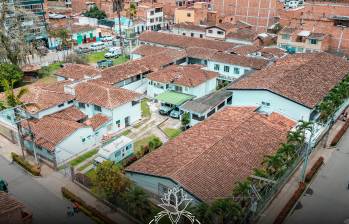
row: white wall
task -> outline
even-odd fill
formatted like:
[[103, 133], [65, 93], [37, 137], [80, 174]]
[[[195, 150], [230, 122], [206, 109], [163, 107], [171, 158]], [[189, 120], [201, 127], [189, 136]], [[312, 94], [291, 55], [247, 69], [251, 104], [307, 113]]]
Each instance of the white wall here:
[[[205, 33], [204, 31], [192, 30], [180, 28], [173, 28], [172, 32], [171, 32], [172, 34], [181, 35], [192, 37], [201, 38], [205, 38]], [[193, 36], [191, 35], [192, 33], [193, 35]]]
[[33, 117], [39, 119], [43, 117], [44, 116], [52, 114], [63, 110], [74, 105], [74, 103], [72, 102], [68, 104], [67, 100], [66, 102], [62, 103], [63, 104], [60, 108], [58, 105], [52, 107], [45, 110], [39, 111], [38, 113], [34, 114], [33, 113]]
[[301, 120], [308, 121], [310, 114], [312, 110], [306, 107], [273, 93], [266, 90], [233, 90], [233, 95], [232, 106], [255, 106], [257, 107], [262, 106], [262, 101], [270, 103], [270, 106], [268, 107], [263, 106], [264, 109], [267, 110], [279, 113], [287, 117], [296, 121]]
[[[225, 31], [222, 30], [216, 27], [211, 27], [213, 28], [206, 29], [206, 36], [210, 38], [215, 38], [224, 39], [225, 37]], [[218, 34], [218, 32], [223, 32], [222, 34]], [[212, 33], [209, 32], [212, 31]]]
[[[217, 72], [220, 74], [222, 79], [231, 80], [231, 81], [236, 79], [240, 77], [244, 74], [252, 70], [252, 69], [248, 67], [244, 67], [239, 65], [228, 64], [214, 61], [208, 61], [207, 64], [207, 70]], [[224, 66], [228, 66], [229, 68], [229, 72], [225, 72], [224, 70]], [[218, 64], [219, 66], [219, 70], [215, 70], [215, 64]], [[234, 68], [238, 69], [239, 73], [235, 73]]]

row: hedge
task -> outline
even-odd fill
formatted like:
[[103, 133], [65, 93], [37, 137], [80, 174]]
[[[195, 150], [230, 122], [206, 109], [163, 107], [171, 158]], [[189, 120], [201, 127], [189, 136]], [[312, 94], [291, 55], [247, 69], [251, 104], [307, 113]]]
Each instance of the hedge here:
[[349, 119], [345, 121], [345, 123], [337, 133], [331, 143], [331, 146], [335, 146], [339, 141], [349, 127]]
[[317, 172], [318, 170], [322, 165], [324, 161], [324, 158], [323, 157], [319, 157], [319, 158], [315, 163], [311, 169], [310, 169], [305, 178], [305, 182], [308, 183], [310, 182], [313, 177]]
[[279, 214], [274, 222], [274, 224], [282, 224], [296, 203], [302, 195], [306, 187], [306, 185], [304, 182], [300, 182], [298, 188], [285, 206]]
[[13, 161], [14, 161], [21, 166], [26, 170], [32, 174], [32, 175], [37, 176], [41, 176], [41, 169], [39, 165], [33, 165], [31, 164], [22, 157], [13, 152], [12, 151], [11, 156]]
[[83, 200], [82, 199], [71, 192], [66, 188], [62, 186], [61, 190], [64, 197], [74, 202], [76, 202], [80, 205], [79, 207], [82, 212], [83, 212], [92, 219], [98, 223], [105, 224], [118, 224], [118, 223], [110, 219], [110, 218], [103, 214], [95, 208], [89, 205]]

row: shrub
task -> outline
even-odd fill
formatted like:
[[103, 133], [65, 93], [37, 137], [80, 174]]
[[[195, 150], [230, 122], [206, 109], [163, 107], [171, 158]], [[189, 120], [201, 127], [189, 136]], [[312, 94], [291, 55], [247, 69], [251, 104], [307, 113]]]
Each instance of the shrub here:
[[90, 217], [98, 223], [114, 224], [118, 224], [112, 220], [111, 219], [100, 212], [95, 208], [87, 204], [86, 203], [86, 202], [79, 197], [74, 194], [64, 187], [62, 187], [61, 190], [64, 197], [74, 202], [77, 202], [80, 206], [81, 211], [85, 213], [86, 215]]
[[310, 169], [305, 178], [305, 182], [308, 183], [310, 182], [313, 177], [317, 172], [322, 165], [324, 160], [323, 156], [322, 158], [321, 156], [315, 163], [311, 169]]
[[122, 167], [126, 167], [130, 165], [138, 159], [135, 155], [131, 155], [131, 156], [125, 159], [124, 160], [123, 162], [122, 160]]
[[306, 187], [306, 185], [304, 182], [300, 182], [297, 190], [295, 191], [293, 195], [288, 202], [284, 207], [277, 217], [275, 221], [274, 220], [274, 224], [282, 224], [284, 220], [285, 220], [287, 216], [294, 206], [295, 204], [299, 199], [302, 195]]
[[31, 164], [22, 157], [18, 155], [17, 154], [12, 152], [11, 154], [13, 161], [14, 161], [25, 169], [33, 175], [36, 176], [41, 176], [40, 171], [41, 173], [41, 169], [39, 165], [33, 165]]
[[331, 146], [335, 146], [339, 141], [349, 127], [349, 118], [337, 133], [333, 139], [331, 143]]

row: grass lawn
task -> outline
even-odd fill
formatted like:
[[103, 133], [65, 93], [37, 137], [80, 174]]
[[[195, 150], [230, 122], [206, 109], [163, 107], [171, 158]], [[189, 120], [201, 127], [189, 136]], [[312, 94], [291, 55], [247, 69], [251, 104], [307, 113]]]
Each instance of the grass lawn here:
[[[84, 56], [88, 63], [94, 64], [98, 63], [96, 62], [102, 60], [107, 59], [104, 56], [106, 52], [107, 51], [103, 51], [101, 52], [95, 52], [88, 54]], [[117, 58], [112, 59], [113, 63], [113, 65], [121, 64], [129, 60], [127, 56], [126, 55], [122, 55]]]
[[89, 161], [89, 162], [82, 166], [78, 168], [78, 171], [82, 171], [83, 170], [89, 166], [92, 165], [93, 161]]
[[94, 178], [96, 174], [96, 170], [94, 169], [93, 169], [89, 170], [89, 171], [85, 173], [85, 175], [92, 179], [94, 179]]
[[121, 135], [125, 136], [129, 135], [132, 131], [131, 130], [127, 130], [123, 132], [122, 133]]
[[154, 138], [156, 137], [155, 135], [152, 135], [148, 136], [135, 142], [134, 145], [134, 151], [135, 155], [139, 150], [140, 152], [141, 146], [146, 145]]
[[168, 128], [166, 128], [163, 130], [167, 136], [171, 139], [172, 139], [178, 136], [178, 135], [182, 133], [182, 130], [180, 129]]
[[147, 99], [143, 99], [141, 102], [142, 117], [147, 117], [147, 118], [151, 117], [151, 114], [150, 109], [148, 103], [149, 100]]
[[94, 149], [92, 150], [87, 152], [83, 154], [75, 159], [71, 161], [70, 160], [70, 165], [73, 166], [75, 166], [79, 164], [89, 158], [95, 155], [96, 153], [97, 155], [98, 149]]

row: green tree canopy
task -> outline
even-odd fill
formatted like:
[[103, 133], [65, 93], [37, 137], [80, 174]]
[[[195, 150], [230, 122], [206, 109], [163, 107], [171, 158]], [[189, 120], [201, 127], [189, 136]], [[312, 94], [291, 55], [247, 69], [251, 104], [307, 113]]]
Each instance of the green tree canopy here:
[[16, 65], [7, 63], [1, 63], [0, 66], [0, 80], [5, 80], [9, 82], [10, 83], [19, 81], [22, 79], [23, 75], [22, 71]]
[[101, 10], [97, 7], [92, 7], [90, 10], [83, 14], [87, 17], [99, 19], [105, 19], [107, 17], [105, 12]]

